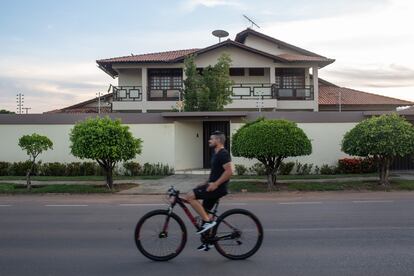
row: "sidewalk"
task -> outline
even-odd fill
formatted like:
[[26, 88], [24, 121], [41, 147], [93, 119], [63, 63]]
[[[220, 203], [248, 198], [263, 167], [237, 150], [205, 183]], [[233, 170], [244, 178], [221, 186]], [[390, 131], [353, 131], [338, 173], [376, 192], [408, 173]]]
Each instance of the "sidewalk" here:
[[[177, 174], [168, 176], [161, 179], [151, 180], [147, 180], [139, 179], [135, 180], [131, 179], [125, 180], [117, 180], [113, 182], [116, 184], [136, 184], [137, 186], [130, 189], [119, 192], [119, 194], [130, 195], [144, 194], [148, 195], [153, 194], [165, 194], [170, 186], [173, 186], [181, 192], [185, 193], [189, 191], [197, 185], [204, 182], [208, 179], [208, 175], [196, 174]], [[370, 181], [379, 179], [375, 176], [369, 176], [365, 177], [348, 177], [324, 179], [299, 179], [283, 180], [283, 183], [302, 183], [306, 182], [321, 183], [343, 182], [354, 181], [361, 181], [366, 180]], [[106, 185], [104, 180], [100, 181], [74, 181], [70, 180], [50, 181], [39, 181], [35, 180], [31, 182], [33, 186], [53, 184], [68, 184], [91, 185]], [[414, 175], [412, 172], [408, 173], [404, 172], [393, 172], [391, 179], [410, 180], [414, 180]], [[235, 179], [232, 181], [243, 182], [266, 182], [266, 179], [261, 178], [259, 179]], [[0, 183], [9, 183], [25, 185], [27, 181], [23, 180], [0, 180]]]

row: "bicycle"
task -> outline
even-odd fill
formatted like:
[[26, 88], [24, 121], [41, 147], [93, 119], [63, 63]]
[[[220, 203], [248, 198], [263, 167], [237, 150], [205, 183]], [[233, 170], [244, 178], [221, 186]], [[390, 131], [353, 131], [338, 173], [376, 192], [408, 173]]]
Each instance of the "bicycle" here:
[[[146, 257], [155, 261], [168, 261], [178, 256], [184, 248], [187, 240], [187, 230], [183, 221], [173, 210], [176, 205], [180, 206], [198, 231], [200, 228], [200, 224], [187, 207], [188, 201], [180, 197], [180, 192], [172, 186], [167, 193], [168, 201], [169, 205], [167, 210], [160, 209], [151, 211], [143, 216], [136, 225], [134, 238], [138, 250]], [[243, 209], [232, 209], [225, 211], [222, 215], [217, 215], [217, 211], [219, 203], [218, 200], [212, 210], [208, 212], [217, 223], [212, 229], [200, 235], [201, 242], [213, 247], [223, 256], [229, 259], [236, 260], [240, 260], [248, 258], [257, 252], [261, 245], [263, 240], [263, 229], [259, 220], [254, 214], [247, 210]]]

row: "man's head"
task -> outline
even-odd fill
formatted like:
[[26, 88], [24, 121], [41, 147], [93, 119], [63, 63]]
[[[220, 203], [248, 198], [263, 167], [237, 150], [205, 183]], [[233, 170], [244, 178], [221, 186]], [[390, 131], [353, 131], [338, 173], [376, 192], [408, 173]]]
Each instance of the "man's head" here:
[[218, 147], [224, 146], [226, 138], [224, 133], [220, 131], [217, 130], [212, 133], [208, 142], [210, 147]]

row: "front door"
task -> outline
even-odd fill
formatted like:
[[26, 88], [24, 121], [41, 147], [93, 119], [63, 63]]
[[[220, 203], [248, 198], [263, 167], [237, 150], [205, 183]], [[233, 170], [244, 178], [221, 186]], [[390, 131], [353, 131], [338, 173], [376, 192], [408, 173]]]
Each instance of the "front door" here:
[[214, 150], [209, 147], [208, 142], [210, 136], [214, 131], [218, 130], [224, 133], [226, 137], [225, 147], [230, 153], [230, 122], [228, 121], [204, 121], [203, 124], [203, 167], [206, 168], [210, 168], [210, 162], [213, 151]]

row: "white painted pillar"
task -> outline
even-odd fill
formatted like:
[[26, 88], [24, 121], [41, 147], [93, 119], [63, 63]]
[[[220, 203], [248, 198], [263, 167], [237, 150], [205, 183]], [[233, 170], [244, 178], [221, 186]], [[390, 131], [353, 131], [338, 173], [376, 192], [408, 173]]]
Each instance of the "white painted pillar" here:
[[141, 70], [141, 75], [142, 93], [142, 112], [145, 113], [147, 112], [147, 98], [148, 84], [147, 69], [146, 67], [142, 67]]
[[309, 86], [310, 84], [310, 74], [309, 69], [311, 68], [306, 68], [305, 71], [305, 86]]
[[270, 80], [269, 78], [270, 84], [274, 84], [275, 82], [275, 68], [276, 67], [272, 66], [268, 69], [270, 69], [270, 76], [269, 74]]
[[318, 102], [319, 96], [319, 91], [318, 74], [318, 66], [313, 66], [312, 68], [313, 80], [314, 98], [314, 110], [316, 113], [319, 109], [319, 100]]

